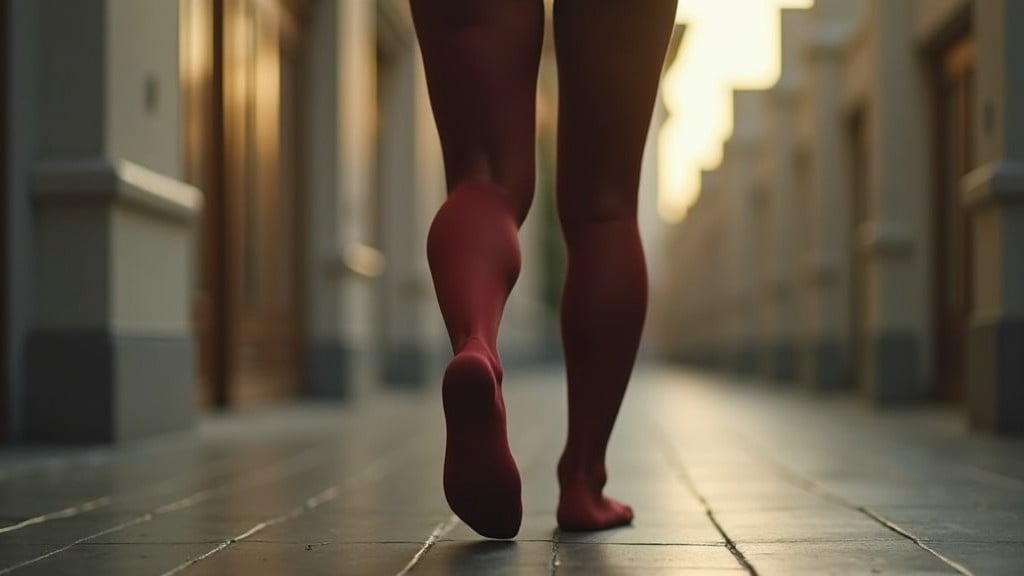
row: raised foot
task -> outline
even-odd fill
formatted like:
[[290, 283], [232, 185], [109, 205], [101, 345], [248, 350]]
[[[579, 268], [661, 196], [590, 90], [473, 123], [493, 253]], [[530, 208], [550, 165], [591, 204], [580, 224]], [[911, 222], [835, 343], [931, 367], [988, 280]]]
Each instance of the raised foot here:
[[561, 530], [575, 532], [601, 530], [630, 525], [635, 517], [631, 507], [616, 500], [603, 496], [599, 490], [595, 491], [589, 488], [563, 488], [557, 512], [558, 525]]
[[508, 445], [505, 412], [499, 384], [486, 349], [475, 341], [471, 342], [452, 359], [445, 373], [442, 392], [447, 431], [444, 470], [444, 492], [452, 511], [470, 527], [485, 537], [502, 539], [515, 537], [521, 524], [522, 511], [520, 475]]

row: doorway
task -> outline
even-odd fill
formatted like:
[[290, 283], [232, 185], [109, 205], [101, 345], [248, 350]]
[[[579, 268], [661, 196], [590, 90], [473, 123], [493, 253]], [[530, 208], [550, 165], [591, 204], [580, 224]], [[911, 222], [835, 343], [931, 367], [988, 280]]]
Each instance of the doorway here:
[[934, 126], [935, 138], [932, 210], [932, 240], [935, 275], [933, 279], [934, 300], [935, 397], [942, 401], [959, 404], [966, 399], [966, 331], [973, 298], [971, 282], [972, 256], [970, 220], [968, 211], [961, 199], [959, 183], [974, 166], [973, 146], [975, 45], [969, 34], [964, 34], [940, 51], [934, 70]]
[[274, 402], [297, 394], [303, 379], [301, 372], [303, 289], [302, 273], [300, 153], [300, 83], [302, 2], [243, 0], [182, 0], [182, 66], [185, 107], [184, 135], [187, 179], [202, 189], [206, 196], [196, 248], [197, 269], [194, 290], [193, 320], [199, 348], [199, 395], [204, 404], [221, 407]]

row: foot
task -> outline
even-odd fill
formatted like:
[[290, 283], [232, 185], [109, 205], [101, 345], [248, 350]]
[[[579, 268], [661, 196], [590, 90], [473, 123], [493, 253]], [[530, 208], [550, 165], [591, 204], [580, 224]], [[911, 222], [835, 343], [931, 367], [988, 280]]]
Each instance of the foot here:
[[557, 512], [557, 519], [560, 529], [564, 531], [596, 531], [629, 525], [633, 522], [634, 514], [632, 508], [614, 499], [603, 496], [600, 490], [594, 490], [587, 486], [579, 485], [575, 487], [563, 487]]
[[518, 532], [522, 518], [521, 479], [508, 444], [505, 411], [498, 378], [494, 371], [492, 356], [483, 344], [471, 339], [453, 358], [445, 372], [442, 391], [447, 433], [444, 469], [444, 487], [446, 498], [453, 512], [470, 527], [483, 536], [502, 539], [514, 537]]
[[563, 455], [558, 467], [558, 474], [561, 491], [557, 515], [559, 527], [565, 531], [597, 531], [631, 524], [635, 516], [631, 507], [616, 500], [603, 496], [603, 490], [607, 476], [603, 465], [577, 466], [572, 465], [573, 460]]

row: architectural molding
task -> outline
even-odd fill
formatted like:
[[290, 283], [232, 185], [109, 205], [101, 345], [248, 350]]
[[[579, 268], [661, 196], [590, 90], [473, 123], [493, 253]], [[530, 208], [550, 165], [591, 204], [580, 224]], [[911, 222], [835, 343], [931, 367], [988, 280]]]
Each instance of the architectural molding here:
[[967, 174], [961, 181], [961, 193], [963, 201], [969, 206], [975, 209], [980, 209], [992, 206], [1003, 206], [1014, 205], [1024, 207], [1024, 162], [1002, 160], [984, 165]]
[[872, 220], [862, 225], [857, 234], [861, 249], [868, 253], [880, 256], [899, 257], [907, 257], [913, 254], [915, 245], [914, 236], [908, 225], [900, 222], [880, 220]]
[[96, 158], [92, 159], [47, 161], [38, 164], [32, 169], [31, 177], [33, 197], [37, 203], [99, 202], [122, 206], [167, 219], [190, 223], [197, 217], [203, 202], [202, 193], [195, 187], [123, 159]]
[[363, 243], [351, 243], [344, 246], [340, 246], [332, 253], [328, 254], [325, 258], [328, 268], [338, 275], [347, 276], [357, 279], [371, 280], [378, 278], [383, 274], [386, 264], [386, 256], [379, 250]]

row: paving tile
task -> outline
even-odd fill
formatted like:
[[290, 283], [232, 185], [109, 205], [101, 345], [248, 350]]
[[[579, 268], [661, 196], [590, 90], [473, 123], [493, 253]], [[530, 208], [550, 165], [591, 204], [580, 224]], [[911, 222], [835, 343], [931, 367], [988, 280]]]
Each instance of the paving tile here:
[[768, 482], [751, 479], [745, 482], [741, 475], [735, 479], [725, 482], [698, 482], [695, 487], [708, 503], [712, 510], [735, 510], [739, 511], [750, 510], [784, 510], [814, 508], [832, 508], [834, 504], [807, 490], [798, 486], [778, 480]]
[[440, 542], [429, 551], [416, 566], [413, 573], [419, 575], [470, 576], [485, 575], [511, 576], [542, 575], [549, 574], [552, 560], [552, 547], [550, 543], [517, 542], [513, 541], [480, 541], [476, 542]]
[[2, 570], [32, 559], [40, 557], [53, 551], [59, 547], [54, 545], [42, 544], [22, 544], [0, 543], [0, 570]]
[[[525, 513], [516, 540], [520, 542], [552, 542], [556, 536], [556, 523], [554, 514]], [[461, 542], [473, 542], [485, 539], [466, 525], [461, 522], [442, 538], [446, 541]]]
[[732, 570], [740, 566], [738, 562], [724, 546], [648, 545], [590, 544], [576, 543], [559, 543], [557, 550], [558, 574], [565, 570], [580, 570], [589, 569], [601, 574], [603, 569], [629, 569], [646, 570], [650, 569], [695, 570]]
[[140, 574], [159, 574], [203, 553], [211, 547], [207, 544], [163, 544], [95, 545], [86, 544], [72, 547], [67, 551], [14, 572], [20, 576], [79, 576], [92, 575], [115, 576], [136, 576]]
[[882, 508], [878, 510], [885, 518], [923, 541], [938, 542], [1007, 542], [1024, 543], [1024, 517], [1018, 512], [1006, 510], [980, 510], [971, 508]]
[[738, 544], [738, 549], [761, 576], [800, 576], [880, 574], [890, 574], [904, 576], [957, 574], [956, 571], [932, 555], [906, 540], [882, 542], [803, 542]]
[[971, 503], [968, 499], [970, 493], [963, 491], [958, 492], [945, 485], [938, 483], [925, 484], [913, 482], [884, 482], [873, 479], [843, 479], [822, 483], [823, 487], [830, 492], [848, 501], [869, 507], [888, 506], [900, 506], [909, 507], [913, 506], [938, 508], [953, 507], [962, 507]]
[[1008, 543], [985, 543], [931, 542], [927, 544], [939, 553], [966, 568], [976, 575], [997, 576], [1019, 576], [1024, 570], [1024, 542]]
[[[649, 515], [638, 515], [633, 525], [609, 530], [590, 532], [562, 532], [557, 529], [557, 523], [553, 514], [525, 514], [517, 540], [522, 541], [552, 541], [556, 539], [562, 542], [620, 544], [703, 544], [708, 545], [725, 544], [718, 532], [703, 513], [691, 513], [672, 515], [652, 511]], [[460, 524], [444, 537], [445, 540], [460, 541], [476, 541], [482, 538], [464, 524]]]
[[727, 535], [735, 542], [824, 542], [900, 540], [904, 538], [861, 513], [837, 507], [826, 509], [768, 510], [735, 512], [735, 511], [716, 512], [715, 516]]
[[91, 539], [89, 543], [100, 544], [156, 544], [219, 543], [234, 537], [260, 522], [266, 520], [266, 516], [251, 514], [228, 515], [199, 508], [183, 510], [179, 512], [158, 516]]
[[584, 567], [562, 567], [556, 572], [557, 576], [684, 576], [743, 576], [749, 574], [746, 570], [739, 568], [697, 568], [693, 569], [679, 568], [651, 567], [647, 566], [637, 567], [613, 566], [588, 566]]
[[435, 473], [422, 474], [415, 476], [400, 470], [360, 488], [347, 490], [325, 506], [330, 509], [347, 510], [368, 510], [425, 513], [442, 513], [448, 510], [441, 483], [440, 458], [436, 464], [424, 461], [421, 467], [436, 466], [439, 470]]
[[58, 518], [39, 524], [27, 526], [21, 529], [0, 535], [0, 544], [28, 544], [63, 545], [92, 536], [106, 529], [122, 525], [140, 519], [139, 515], [129, 514], [112, 514], [104, 510], [79, 515], [69, 518]]
[[253, 542], [297, 543], [304, 544], [329, 543], [357, 543], [422, 542], [428, 539], [435, 529], [450, 519], [450, 512], [432, 513], [361, 510], [330, 510], [318, 509], [306, 513], [291, 521], [267, 528], [252, 538]]
[[[632, 389], [609, 450], [607, 493], [632, 505], [638, 514], [634, 526], [589, 534], [562, 534], [554, 525], [558, 493], [555, 469], [564, 436], [564, 383], [558, 373], [543, 371], [506, 379], [511, 441], [524, 479], [524, 523], [516, 542], [491, 542], [457, 524], [422, 559], [415, 574], [540, 574], [575, 575], [744, 574], [685, 481], [689, 477], [727, 532], [762, 574], [950, 574], [941, 560], [868, 517], [810, 491], [793, 476], [812, 480], [822, 489], [875, 510], [976, 574], [1020, 574], [1024, 551], [1024, 442], [967, 436], [954, 416], [927, 410], [876, 414], [843, 399], [816, 400], [753, 385], [734, 386], [714, 377], [666, 371], [639, 378]], [[191, 567], [187, 574], [397, 574], [450, 515], [441, 485], [444, 440], [439, 397], [434, 389], [427, 395], [382, 396], [353, 410], [321, 406], [282, 407], [243, 417], [219, 416], [205, 420], [198, 435], [171, 443], [50, 455], [66, 462], [42, 465], [37, 453], [0, 449], [0, 460], [11, 475], [0, 474], [0, 526], [102, 493], [114, 498], [109, 507], [0, 535], [0, 568], [41, 555], [173, 501], [213, 488], [215, 493], [174, 512], [96, 538], [26, 568], [17, 574], [159, 574], [206, 552], [255, 525], [291, 511], [328, 486], [342, 484], [388, 454], [400, 452], [381, 469], [295, 517], [269, 527]], [[316, 446], [321, 451], [308, 463], [276, 473], [259, 473]], [[559, 565], [552, 567], [552, 542], [558, 542]]]
[[572, 566], [568, 567], [558, 567], [557, 576], [685, 576], [744, 576], [749, 573], [743, 568], [685, 568], [641, 566], [632, 567], [622, 566], [585, 566], [581, 567]]
[[603, 531], [578, 533], [563, 532], [558, 535], [560, 542], [598, 544], [652, 544], [705, 545], [724, 544], [723, 538], [705, 514], [656, 515], [652, 514], [647, 516], [637, 516], [632, 526]]
[[264, 575], [339, 576], [376, 576], [397, 574], [419, 550], [420, 546], [412, 544], [335, 544], [307, 547], [299, 544], [259, 543], [241, 542], [195, 565], [184, 572], [187, 576]]

